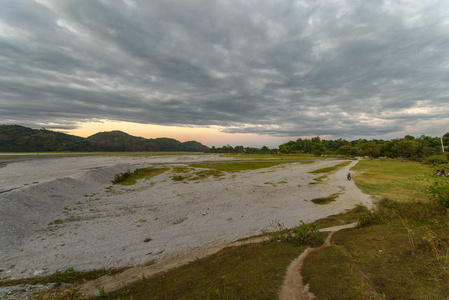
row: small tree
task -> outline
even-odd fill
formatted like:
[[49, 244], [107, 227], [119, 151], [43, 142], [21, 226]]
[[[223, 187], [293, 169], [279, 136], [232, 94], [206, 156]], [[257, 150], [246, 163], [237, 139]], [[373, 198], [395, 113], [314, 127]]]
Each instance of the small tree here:
[[351, 154], [351, 146], [349, 145], [343, 145], [345, 146], [341, 146], [337, 151], [337, 152], [339, 155], [350, 156]]
[[373, 142], [369, 142], [365, 143], [360, 146], [361, 150], [361, 155], [365, 156], [369, 156], [371, 158], [376, 157], [380, 155], [380, 149], [379, 145], [378, 145]]
[[320, 155], [324, 154], [325, 150], [325, 145], [321, 143], [318, 143], [313, 145], [313, 149], [312, 153], [316, 156], [322, 156]]

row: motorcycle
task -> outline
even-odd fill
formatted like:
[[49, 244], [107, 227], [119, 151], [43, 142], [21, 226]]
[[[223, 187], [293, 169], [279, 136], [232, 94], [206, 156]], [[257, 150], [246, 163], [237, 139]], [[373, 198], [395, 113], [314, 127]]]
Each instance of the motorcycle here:
[[347, 179], [350, 180], [351, 180], [351, 174], [348, 173], [347, 175]]

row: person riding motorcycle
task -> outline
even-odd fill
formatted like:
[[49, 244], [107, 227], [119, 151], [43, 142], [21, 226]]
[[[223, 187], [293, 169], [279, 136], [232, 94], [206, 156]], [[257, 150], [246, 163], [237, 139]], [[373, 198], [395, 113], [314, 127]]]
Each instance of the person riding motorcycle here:
[[347, 175], [347, 179], [350, 180], [351, 180], [351, 174], [349, 172]]

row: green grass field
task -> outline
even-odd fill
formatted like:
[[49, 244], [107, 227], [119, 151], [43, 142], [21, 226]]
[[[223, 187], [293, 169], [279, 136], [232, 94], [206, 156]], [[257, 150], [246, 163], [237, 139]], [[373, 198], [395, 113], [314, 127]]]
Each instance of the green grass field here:
[[384, 197], [400, 201], [427, 201], [427, 196], [424, 189], [429, 185], [429, 181], [432, 180], [432, 175], [434, 171], [434, 167], [414, 162], [402, 160], [363, 160], [351, 169], [358, 172], [353, 177], [356, 184], [364, 193], [382, 198]]

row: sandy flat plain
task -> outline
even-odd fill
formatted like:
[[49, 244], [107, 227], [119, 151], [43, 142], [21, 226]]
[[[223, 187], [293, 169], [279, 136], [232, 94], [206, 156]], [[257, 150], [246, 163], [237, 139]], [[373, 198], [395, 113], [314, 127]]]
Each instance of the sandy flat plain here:
[[[298, 225], [301, 220], [308, 222], [353, 208], [357, 203], [371, 207], [371, 199], [359, 191], [352, 181], [347, 181], [345, 175], [357, 161], [331, 175], [320, 184], [309, 184], [323, 174], [309, 174], [310, 171], [339, 164], [342, 160], [318, 160], [310, 164], [290, 163], [268, 168], [227, 174], [219, 178], [211, 177], [195, 181], [173, 181], [172, 177], [178, 175], [173, 169], [149, 179], [144, 179], [131, 186], [112, 185], [111, 180], [119, 173], [149, 166], [166, 167], [185, 166], [193, 162], [230, 160], [218, 155], [183, 155], [169, 156], [128, 157], [124, 156], [94, 156], [33, 159], [9, 163], [0, 168], [0, 270], [0, 277], [7, 279], [46, 275], [72, 267], [76, 270], [84, 270], [145, 264], [151, 260], [164, 260], [200, 249], [223, 245], [250, 236], [259, 234], [274, 221], [282, 223], [288, 227]], [[338, 200], [326, 205], [316, 205], [309, 200], [340, 193]]]

